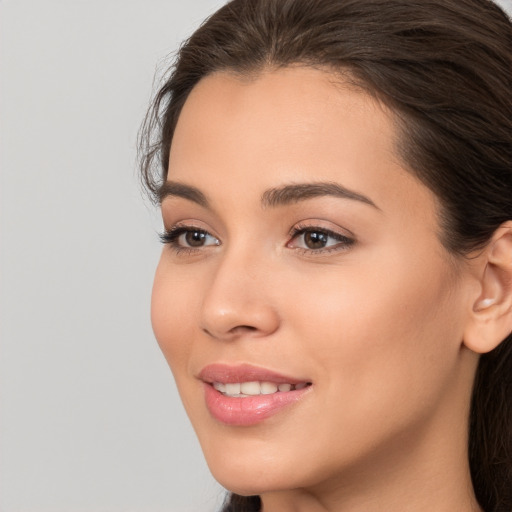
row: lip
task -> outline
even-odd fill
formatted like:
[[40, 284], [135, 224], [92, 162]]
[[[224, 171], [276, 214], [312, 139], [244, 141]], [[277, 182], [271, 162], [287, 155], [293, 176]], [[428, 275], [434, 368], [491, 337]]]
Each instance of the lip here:
[[229, 383], [259, 381], [264, 381], [273, 382], [278, 384], [289, 383], [294, 385], [304, 382], [311, 382], [307, 379], [298, 379], [290, 376], [286, 376], [267, 369], [258, 367], [248, 364], [231, 365], [218, 363], [205, 366], [200, 372], [198, 377], [205, 382], [209, 383], [218, 382]]
[[198, 376], [204, 383], [205, 402], [208, 410], [215, 419], [224, 424], [234, 426], [249, 426], [257, 424], [300, 401], [310, 390], [311, 385], [299, 390], [247, 397], [227, 397], [215, 389], [212, 384], [216, 382], [231, 383], [257, 381], [266, 381], [278, 384], [289, 383], [289, 384], [310, 383], [309, 379], [299, 379], [283, 375], [267, 369], [257, 367], [247, 364], [232, 366], [224, 364], [211, 364], [203, 368]]

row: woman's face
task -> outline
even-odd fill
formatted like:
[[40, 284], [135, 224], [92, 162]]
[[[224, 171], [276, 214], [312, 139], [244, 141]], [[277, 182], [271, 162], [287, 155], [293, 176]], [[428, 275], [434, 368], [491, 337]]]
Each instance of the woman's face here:
[[214, 476], [227, 488], [248, 495], [267, 491], [329, 485], [336, 480], [379, 471], [381, 462], [428, 454], [435, 457], [454, 436], [464, 436], [470, 378], [462, 363], [465, 356], [461, 344], [469, 308], [463, 266], [456, 266], [440, 243], [434, 195], [405, 169], [394, 152], [395, 131], [391, 115], [375, 100], [319, 70], [297, 67], [267, 72], [248, 80], [221, 72], [203, 79], [193, 90], [182, 111], [174, 136], [162, 213], [167, 235], [154, 283], [151, 315], [155, 334], [173, 372], [180, 394]]

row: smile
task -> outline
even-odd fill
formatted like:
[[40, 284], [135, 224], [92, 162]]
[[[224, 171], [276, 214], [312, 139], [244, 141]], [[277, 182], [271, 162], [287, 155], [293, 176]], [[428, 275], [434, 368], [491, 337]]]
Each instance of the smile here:
[[234, 366], [222, 364], [211, 364], [202, 369], [198, 377], [203, 381], [205, 404], [207, 409], [213, 418], [224, 424], [234, 426], [250, 426], [255, 425], [298, 403], [311, 389], [312, 383], [305, 379], [298, 379], [282, 375], [269, 370], [245, 364]]
[[285, 383], [277, 383], [265, 381], [261, 382], [257, 381], [248, 381], [250, 382], [230, 383], [214, 382], [213, 387], [225, 396], [239, 398], [243, 398], [260, 395], [268, 395], [280, 392], [288, 392], [296, 390], [300, 390], [311, 384], [303, 382], [297, 384]]

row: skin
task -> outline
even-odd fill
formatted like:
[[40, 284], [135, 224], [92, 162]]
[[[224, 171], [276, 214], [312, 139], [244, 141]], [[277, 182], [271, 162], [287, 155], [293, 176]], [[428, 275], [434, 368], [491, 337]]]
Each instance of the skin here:
[[[302, 511], [480, 511], [473, 494], [467, 460], [467, 421], [471, 389], [478, 356], [463, 345], [464, 333], [471, 322], [475, 299], [481, 293], [472, 264], [461, 263], [446, 251], [439, 240], [438, 205], [435, 196], [410, 173], [394, 152], [395, 130], [392, 114], [375, 100], [319, 70], [295, 67], [265, 71], [250, 80], [219, 72], [204, 79], [192, 90], [180, 116], [170, 154], [169, 181], [198, 188], [208, 200], [208, 207], [188, 198], [169, 195], [161, 202], [165, 229], [178, 225], [208, 231], [205, 245], [188, 249], [184, 235], [177, 240], [180, 247], [165, 244], [155, 278], [152, 302], [152, 320], [155, 334], [170, 367], [212, 473], [221, 484], [236, 493], [261, 495], [265, 512]], [[216, 363], [248, 363], [313, 382], [303, 399], [259, 424], [247, 427], [224, 425], [212, 417], [205, 406], [203, 384], [197, 376], [205, 364]], [[292, 184], [333, 182], [368, 198], [373, 203], [326, 195], [275, 206], [262, 205], [261, 198], [266, 190]], [[296, 226], [313, 231], [328, 230], [352, 239], [352, 244], [329, 237], [329, 251], [308, 249], [304, 234], [293, 237], [290, 233]]]

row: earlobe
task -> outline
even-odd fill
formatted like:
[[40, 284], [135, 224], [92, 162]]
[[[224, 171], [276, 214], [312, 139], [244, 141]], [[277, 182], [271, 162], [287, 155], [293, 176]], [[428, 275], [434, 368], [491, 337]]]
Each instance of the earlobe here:
[[497, 347], [512, 331], [512, 222], [506, 222], [498, 228], [481, 255], [483, 272], [481, 273], [480, 282], [481, 293], [474, 302], [472, 306], [471, 317], [464, 334], [464, 345], [471, 350], [478, 353], [486, 353]]

